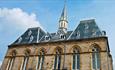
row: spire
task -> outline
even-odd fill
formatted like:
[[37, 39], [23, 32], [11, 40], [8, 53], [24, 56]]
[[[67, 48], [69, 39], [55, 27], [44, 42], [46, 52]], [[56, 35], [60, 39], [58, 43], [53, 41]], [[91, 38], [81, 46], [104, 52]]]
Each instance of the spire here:
[[64, 7], [60, 18], [60, 22], [62, 20], [67, 20], [67, 15], [66, 4], [66, 0], [65, 1]]
[[62, 32], [61, 33], [63, 32], [66, 33], [67, 31], [67, 27], [68, 23], [67, 18], [67, 13], [66, 4], [66, 0], [65, 0], [64, 7], [62, 11], [61, 16], [59, 20], [59, 25], [58, 32]]

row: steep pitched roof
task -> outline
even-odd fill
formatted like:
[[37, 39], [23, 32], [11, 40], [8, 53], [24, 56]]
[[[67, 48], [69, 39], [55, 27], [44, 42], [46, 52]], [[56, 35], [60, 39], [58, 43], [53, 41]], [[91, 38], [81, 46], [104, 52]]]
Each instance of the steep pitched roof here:
[[89, 38], [98, 37], [102, 36], [102, 32], [101, 31], [97, 25], [94, 19], [89, 19], [91, 20], [86, 20], [80, 21], [80, 24], [78, 26], [72, 33], [68, 39], [78, 39]]
[[37, 28], [30, 28], [21, 36], [12, 44], [23, 44], [34, 43], [38, 43], [41, 38], [46, 34], [40, 27], [35, 27]]
[[30, 28], [21, 36], [13, 43], [13, 45], [18, 44], [27, 44], [34, 43], [49, 42], [57, 41], [68, 40], [82, 39], [89, 38], [99, 37], [103, 36], [102, 32], [101, 31], [95, 22], [95, 20], [93, 19], [89, 19], [91, 20], [86, 20], [80, 21], [80, 23], [74, 31], [66, 31], [68, 32], [64, 34], [54, 33], [47, 33], [49, 32], [45, 33], [45, 31], [43, 31], [40, 27], [34, 28]]

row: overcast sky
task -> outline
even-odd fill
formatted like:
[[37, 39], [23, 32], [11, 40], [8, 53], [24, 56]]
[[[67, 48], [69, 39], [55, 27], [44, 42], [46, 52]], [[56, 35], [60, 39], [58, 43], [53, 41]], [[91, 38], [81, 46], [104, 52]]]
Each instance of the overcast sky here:
[[[49, 32], [55, 32], [57, 31], [59, 18], [61, 14], [64, 4], [64, 0], [0, 0], [0, 63], [2, 62], [7, 50], [7, 46], [12, 43], [27, 30], [27, 28], [40, 26], [40, 27]], [[101, 30], [105, 30], [109, 39], [109, 44], [112, 56], [113, 56], [113, 60], [115, 60], [115, 46], [114, 48], [115, 42], [115, 21], [115, 0], [67, 0], [67, 7], [68, 19], [69, 25], [68, 30], [74, 30], [78, 24], [79, 24], [80, 20], [87, 19], [95, 19], [95, 20], [97, 24], [100, 28]]]

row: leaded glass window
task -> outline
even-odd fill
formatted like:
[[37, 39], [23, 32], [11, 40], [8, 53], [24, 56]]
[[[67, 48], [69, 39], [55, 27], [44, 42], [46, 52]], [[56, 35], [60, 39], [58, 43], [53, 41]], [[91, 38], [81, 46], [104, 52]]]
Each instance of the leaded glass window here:
[[73, 49], [73, 70], [80, 70], [80, 55], [78, 49]]
[[43, 69], [44, 57], [44, 52], [43, 50], [40, 54], [39, 56], [38, 54], [38, 61], [37, 65], [36, 70], [42, 70]]
[[61, 66], [61, 49], [59, 50], [60, 49], [56, 50], [56, 52], [54, 64], [54, 70], [60, 70]]
[[12, 56], [9, 60], [8, 63], [6, 70], [12, 70], [15, 59], [16, 53], [16, 51], [13, 51]]
[[29, 51], [26, 51], [24, 58], [23, 67], [22, 65], [22, 70], [27, 70], [27, 67], [29, 59]]
[[97, 47], [93, 47], [92, 52], [93, 52], [92, 55], [92, 60], [93, 70], [99, 70], [100, 68], [100, 57], [99, 53], [100, 55], [99, 50]]

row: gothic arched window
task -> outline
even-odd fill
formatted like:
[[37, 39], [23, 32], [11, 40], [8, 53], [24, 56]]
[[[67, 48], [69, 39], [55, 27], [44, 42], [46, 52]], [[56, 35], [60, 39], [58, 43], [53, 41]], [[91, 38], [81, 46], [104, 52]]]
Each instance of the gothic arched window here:
[[25, 53], [24, 60], [22, 68], [22, 70], [27, 70], [28, 61], [29, 59], [30, 51], [28, 49]]
[[73, 70], [80, 70], [80, 57], [79, 50], [75, 48], [73, 50]]
[[63, 50], [59, 49], [56, 49], [55, 59], [54, 64], [54, 70], [60, 70], [61, 66], [61, 51]]
[[12, 55], [8, 62], [7, 69], [5, 70], [12, 70], [14, 63], [16, 55], [16, 51], [14, 50], [12, 53]]
[[42, 70], [43, 68], [44, 58], [44, 54], [45, 54], [44, 50], [41, 50], [40, 55], [38, 55], [38, 62], [36, 68], [36, 70]]
[[92, 60], [93, 70], [99, 70], [100, 68], [100, 57], [99, 48], [95, 47], [93, 47], [92, 52]]

